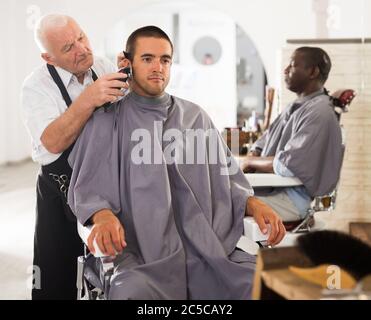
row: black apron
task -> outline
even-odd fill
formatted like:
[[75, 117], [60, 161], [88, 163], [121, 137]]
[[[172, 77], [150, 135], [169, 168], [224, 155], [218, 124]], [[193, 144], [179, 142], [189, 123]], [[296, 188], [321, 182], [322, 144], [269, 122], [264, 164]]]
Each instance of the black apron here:
[[[42, 166], [37, 181], [37, 201], [36, 220], [34, 242], [34, 260], [33, 264], [38, 267], [34, 273], [34, 287], [32, 290], [32, 300], [57, 299], [75, 300], [77, 296], [76, 282], [77, 268], [77, 257], [83, 255], [83, 245], [82, 241], [78, 235], [77, 228], [76, 219], [67, 203], [67, 192], [72, 171], [67, 161], [69, 155], [74, 145], [73, 143], [56, 161], [48, 165]], [[60, 91], [67, 106], [71, 105], [72, 101], [61, 79], [54, 66], [47, 65], [49, 72]], [[97, 77], [96, 73], [92, 69], [92, 77], [95, 82]]]

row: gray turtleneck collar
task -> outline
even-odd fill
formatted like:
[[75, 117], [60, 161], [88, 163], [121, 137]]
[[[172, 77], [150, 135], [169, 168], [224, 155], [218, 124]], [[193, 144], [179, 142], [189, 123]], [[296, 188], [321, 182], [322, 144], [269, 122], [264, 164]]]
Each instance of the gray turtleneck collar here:
[[170, 95], [169, 94], [165, 92], [162, 96], [158, 97], [146, 97], [139, 95], [136, 93], [132, 91], [130, 94], [131, 98], [135, 101], [141, 104], [150, 105], [154, 106], [155, 105], [161, 105], [165, 104], [169, 101], [170, 97]]

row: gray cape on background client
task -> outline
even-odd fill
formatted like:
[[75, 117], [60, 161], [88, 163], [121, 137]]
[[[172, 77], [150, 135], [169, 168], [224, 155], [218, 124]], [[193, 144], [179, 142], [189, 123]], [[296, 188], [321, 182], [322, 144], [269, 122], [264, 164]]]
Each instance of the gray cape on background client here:
[[[216, 141], [222, 149], [220, 159], [213, 165], [210, 160], [211, 156], [206, 149], [204, 164], [168, 163], [165, 156], [167, 148], [186, 154], [192, 150], [196, 156], [197, 145], [191, 146], [185, 143], [188, 129], [216, 129], [207, 114], [195, 104], [166, 94], [160, 98], [150, 99], [139, 96], [132, 92], [105, 112], [97, 111], [87, 123], [79, 138], [68, 160], [73, 170], [68, 196], [69, 205], [81, 223], [86, 224], [93, 214], [105, 208], [110, 209], [117, 215], [124, 227], [127, 246], [116, 259], [109, 295], [109, 299], [246, 299], [250, 297], [255, 266], [255, 258], [235, 247], [243, 232], [243, 221], [248, 197], [254, 194], [242, 171], [229, 175], [222, 175], [223, 164], [227, 163], [228, 150], [218, 133]], [[143, 136], [151, 139], [150, 155], [152, 162], [156, 154], [161, 154], [161, 164], [135, 164], [132, 155], [140, 143], [131, 137], [138, 129], [143, 131]], [[163, 135], [169, 129], [179, 130], [183, 134], [167, 142]], [[161, 123], [163, 128], [155, 129]]]
[[277, 160], [292, 172], [295, 176], [301, 180], [306, 190], [311, 197], [321, 196], [325, 195], [334, 190], [339, 179], [344, 150], [342, 146], [342, 138], [340, 126], [335, 114], [333, 105], [328, 95], [321, 90], [305, 97], [296, 100], [282, 112], [272, 124], [267, 132], [257, 141], [253, 147], [262, 149], [261, 156], [266, 157], [275, 156]]

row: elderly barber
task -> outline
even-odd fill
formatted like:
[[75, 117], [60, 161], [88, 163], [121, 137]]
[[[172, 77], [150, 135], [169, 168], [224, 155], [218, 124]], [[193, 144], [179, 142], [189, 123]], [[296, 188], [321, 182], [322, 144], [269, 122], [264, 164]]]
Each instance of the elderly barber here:
[[77, 23], [70, 17], [62, 15], [47, 15], [40, 19], [35, 30], [35, 39], [42, 52], [41, 57], [46, 62], [26, 78], [22, 90], [22, 116], [32, 141], [32, 159], [41, 165], [37, 183], [37, 210], [34, 243], [34, 265], [40, 272], [35, 272], [34, 285], [32, 292], [32, 299], [76, 299], [76, 258], [83, 253], [83, 247], [77, 233], [76, 221], [66, 202], [66, 197], [71, 170], [67, 162], [67, 158], [79, 134], [87, 121], [97, 107], [118, 100], [123, 94], [122, 88], [128, 88], [122, 80], [127, 76], [120, 73], [115, 73], [115, 66], [102, 58], [94, 57], [87, 36]]

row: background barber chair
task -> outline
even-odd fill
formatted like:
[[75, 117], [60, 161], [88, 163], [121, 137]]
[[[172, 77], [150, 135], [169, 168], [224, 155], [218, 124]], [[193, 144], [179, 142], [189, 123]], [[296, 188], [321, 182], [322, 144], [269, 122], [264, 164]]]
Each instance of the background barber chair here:
[[[339, 182], [335, 189], [328, 194], [315, 197], [305, 219], [299, 221], [287, 222], [283, 223], [288, 231], [285, 237], [279, 245], [280, 246], [290, 246], [294, 244], [297, 237], [300, 233], [309, 232], [312, 228], [316, 229], [320, 229], [324, 227], [314, 221], [314, 215], [316, 212], [331, 211], [335, 209], [338, 187]], [[291, 187], [303, 185], [302, 183], [298, 178], [292, 177], [285, 177], [274, 174], [246, 174], [246, 177], [253, 188], [264, 187]], [[343, 89], [335, 92], [330, 96], [333, 103], [334, 109], [338, 119], [340, 121], [342, 114], [348, 112], [348, 108], [355, 96], [355, 92], [350, 89]], [[264, 247], [269, 236], [262, 234], [256, 222], [250, 217], [246, 217], [244, 220], [244, 232], [246, 237]], [[343, 139], [343, 158], [345, 151], [345, 138], [343, 126], [341, 127]]]

